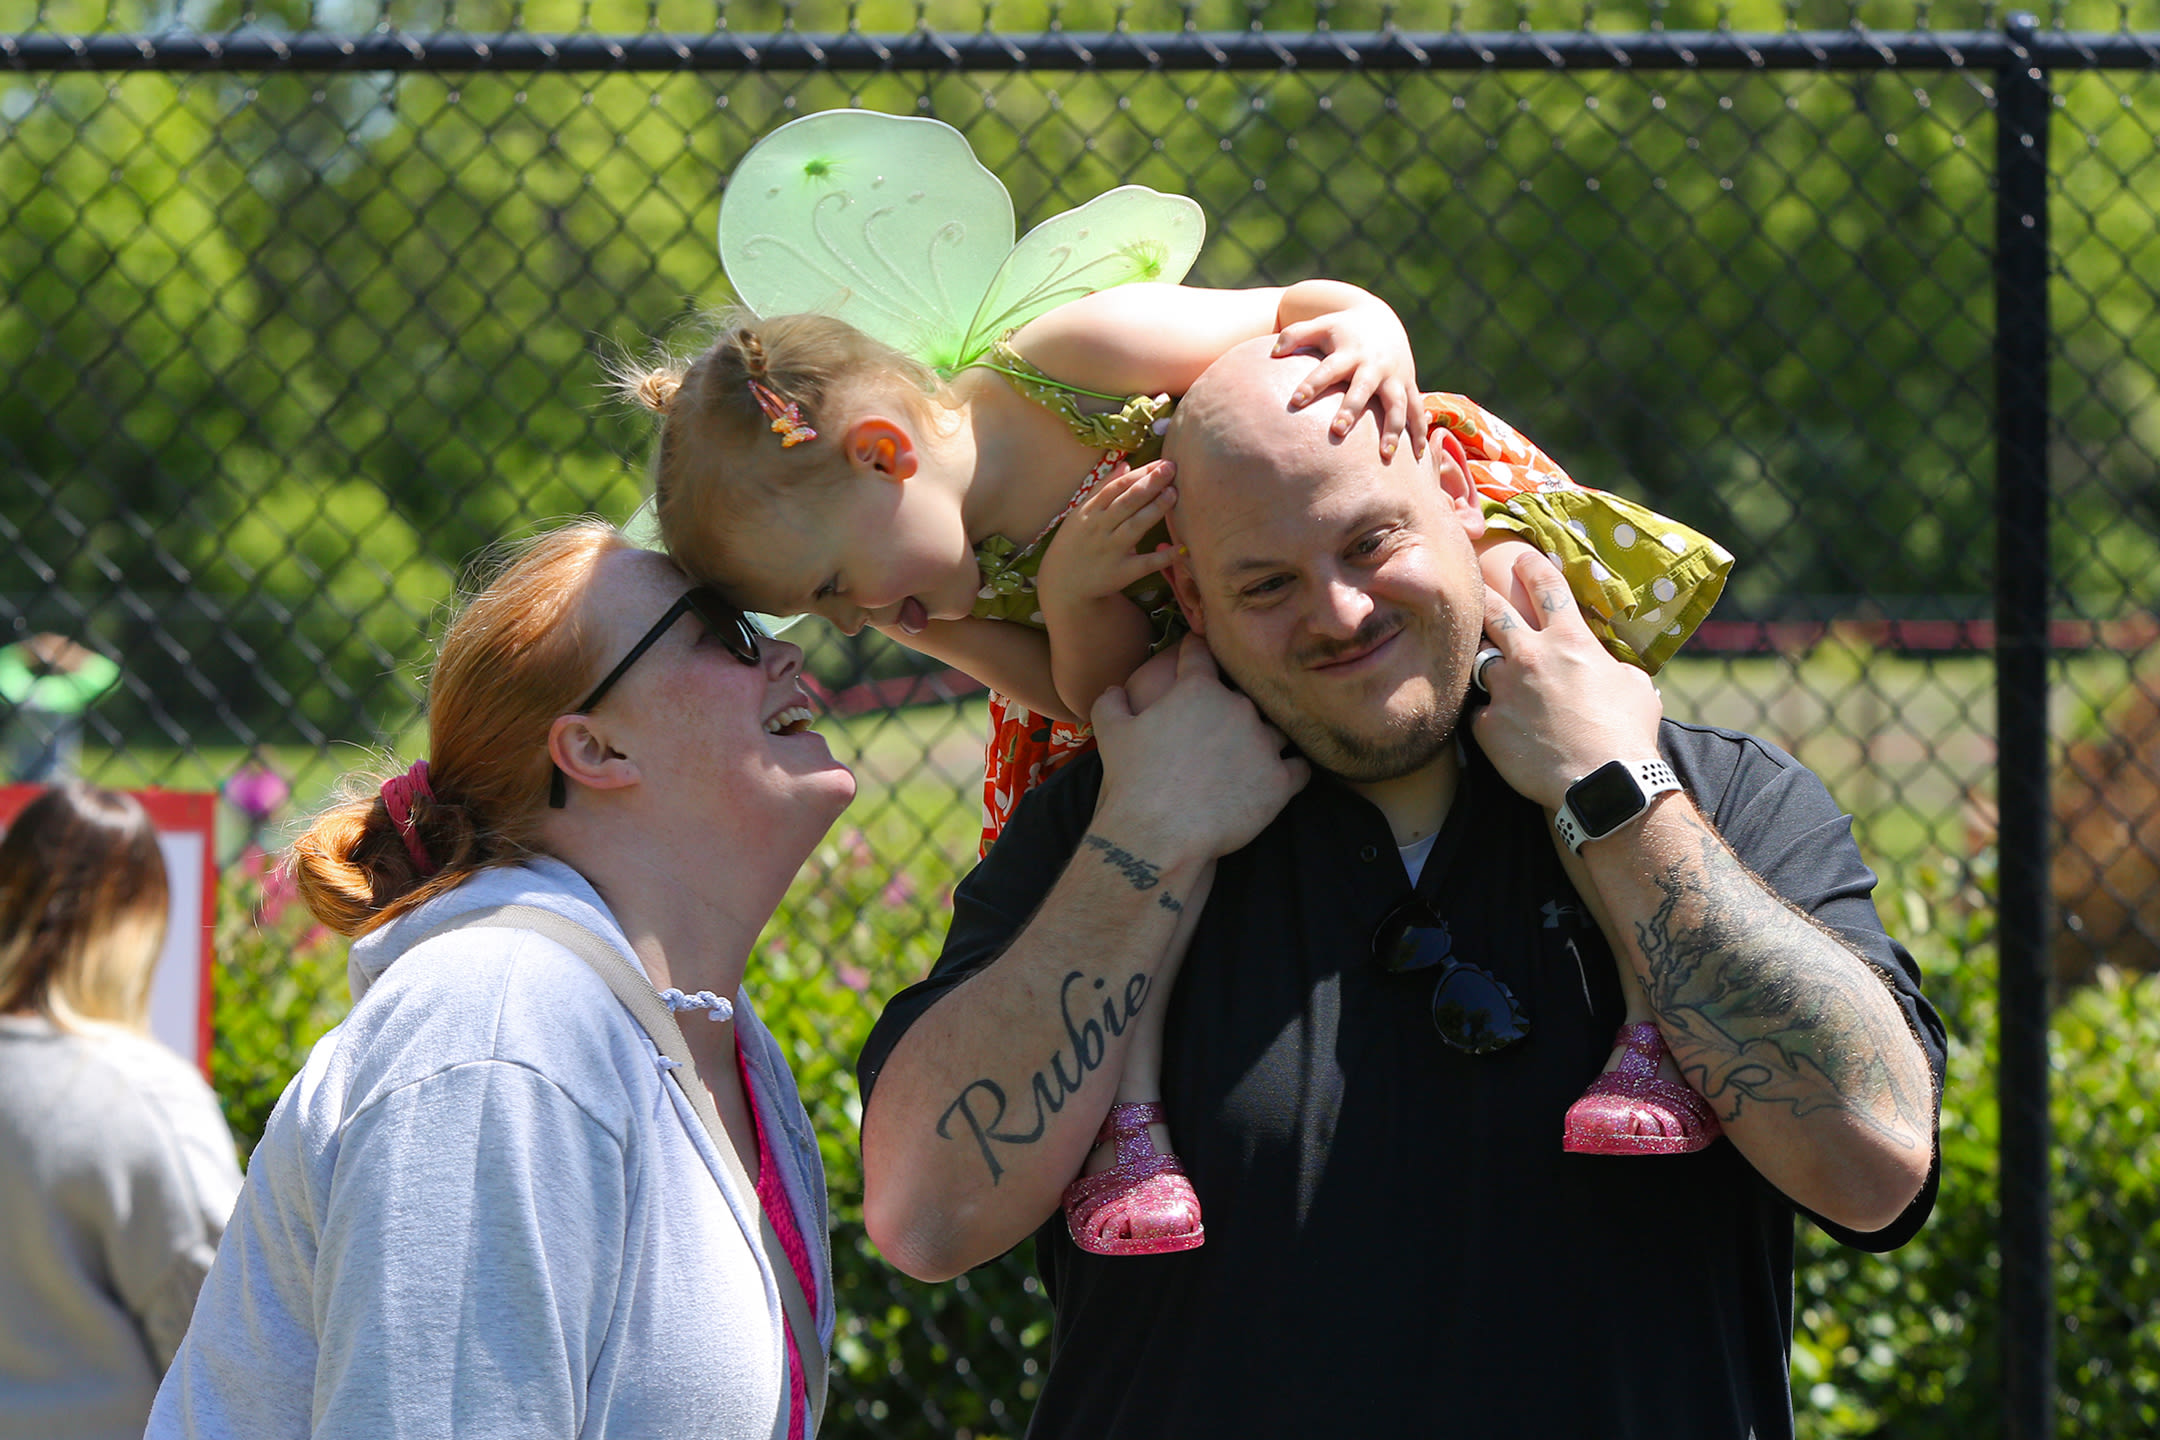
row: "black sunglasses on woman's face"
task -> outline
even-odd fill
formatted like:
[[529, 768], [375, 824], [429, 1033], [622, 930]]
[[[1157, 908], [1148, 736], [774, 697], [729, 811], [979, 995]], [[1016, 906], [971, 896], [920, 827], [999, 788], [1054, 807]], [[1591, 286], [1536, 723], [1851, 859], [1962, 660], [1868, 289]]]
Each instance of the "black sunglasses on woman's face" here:
[[[582, 702], [566, 714], [588, 714], [636, 661], [687, 612], [694, 612], [707, 631], [745, 665], [757, 665], [761, 659], [760, 632], [741, 610], [729, 604], [715, 589], [700, 586], [684, 593], [638, 641]], [[559, 768], [553, 770], [548, 801], [551, 808], [565, 808], [567, 800], [566, 780]]]
[[1441, 1038], [1456, 1049], [1473, 1054], [1489, 1054], [1524, 1038], [1529, 1026], [1519, 1001], [1502, 981], [1484, 969], [1455, 959], [1450, 930], [1425, 901], [1413, 894], [1381, 919], [1371, 941], [1375, 962], [1389, 974], [1412, 973], [1440, 967], [1432, 1001], [1432, 1018]]

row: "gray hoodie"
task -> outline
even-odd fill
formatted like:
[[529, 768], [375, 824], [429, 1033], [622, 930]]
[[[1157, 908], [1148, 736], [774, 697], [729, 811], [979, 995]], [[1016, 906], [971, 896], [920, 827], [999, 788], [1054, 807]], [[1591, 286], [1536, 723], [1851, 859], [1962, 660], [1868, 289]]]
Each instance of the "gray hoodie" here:
[[[461, 913], [507, 904], [537, 905], [577, 920], [636, 958], [592, 886], [560, 861], [543, 860], [484, 873], [353, 944], [350, 966], [355, 1010], [317, 1045], [272, 1114], [188, 1333], [158, 1394], [147, 1435], [158, 1437], [420, 1436], [777, 1437], [788, 1384], [783, 1311], [748, 1198], [735, 1192], [699, 1120], [664, 1074], [655, 1045], [583, 959], [531, 932], [475, 928], [411, 942]], [[830, 1349], [834, 1317], [823, 1173], [815, 1139], [778, 1046], [739, 994], [735, 1018], [758, 1116], [817, 1269], [814, 1304], [821, 1341]]]

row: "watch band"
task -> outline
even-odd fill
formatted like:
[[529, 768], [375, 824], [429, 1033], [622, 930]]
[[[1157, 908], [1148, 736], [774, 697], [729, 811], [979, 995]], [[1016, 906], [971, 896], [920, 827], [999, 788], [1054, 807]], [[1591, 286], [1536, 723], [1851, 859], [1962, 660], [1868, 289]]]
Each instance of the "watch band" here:
[[1555, 818], [1556, 827], [1572, 853], [1579, 853], [1585, 843], [1609, 835], [1644, 813], [1655, 796], [1682, 788], [1676, 774], [1664, 760], [1612, 761], [1586, 774], [1569, 787]]

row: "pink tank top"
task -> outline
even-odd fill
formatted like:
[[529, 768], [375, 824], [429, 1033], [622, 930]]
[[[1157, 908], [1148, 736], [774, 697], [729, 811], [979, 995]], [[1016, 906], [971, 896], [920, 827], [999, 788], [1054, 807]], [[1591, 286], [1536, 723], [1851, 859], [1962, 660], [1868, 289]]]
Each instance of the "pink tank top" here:
[[[770, 1220], [814, 1316], [818, 1302], [814, 1267], [774, 1157], [768, 1136], [759, 1116], [751, 1073], [738, 1044], [738, 1069], [758, 1141], [759, 1176], [755, 1188], [757, 1201]], [[805, 1370], [792, 1327], [786, 1327], [786, 1347], [789, 1367], [790, 1435], [797, 1440], [806, 1440], [809, 1421]]]

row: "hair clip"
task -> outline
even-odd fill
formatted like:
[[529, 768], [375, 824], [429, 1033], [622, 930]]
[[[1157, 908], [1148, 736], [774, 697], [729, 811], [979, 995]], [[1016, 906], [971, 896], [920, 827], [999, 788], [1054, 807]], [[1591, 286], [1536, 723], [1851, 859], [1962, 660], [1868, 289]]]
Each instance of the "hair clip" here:
[[817, 433], [805, 420], [799, 406], [793, 401], [785, 400], [774, 391], [759, 381], [753, 379], [748, 382], [750, 391], [762, 410], [771, 420], [771, 430], [780, 435], [783, 448], [790, 448], [800, 443], [816, 438]]

